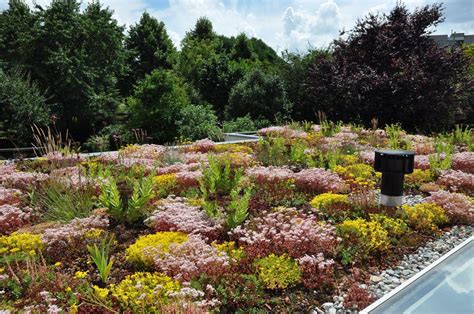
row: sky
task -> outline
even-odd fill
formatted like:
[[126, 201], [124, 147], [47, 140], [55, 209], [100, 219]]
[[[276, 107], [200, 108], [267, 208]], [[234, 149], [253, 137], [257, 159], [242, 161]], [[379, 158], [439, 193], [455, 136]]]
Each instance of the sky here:
[[[340, 30], [349, 30], [354, 26], [357, 19], [361, 18], [371, 12], [382, 12], [387, 13], [394, 7], [396, 0], [386, 1], [366, 0], [212, 0], [100, 0], [104, 5], [110, 7], [114, 11], [114, 15], [120, 24], [130, 26], [138, 21], [142, 13], [146, 11], [165, 23], [168, 32], [178, 49], [181, 40], [184, 36], [194, 25], [196, 20], [202, 16], [208, 17], [212, 22], [216, 32], [228, 36], [235, 36], [244, 31], [248, 36], [260, 38], [279, 52], [285, 50], [304, 52], [310, 47], [327, 47], [338, 35]], [[474, 34], [474, 0], [443, 0], [445, 17], [445, 22], [439, 25], [434, 34], [449, 34], [453, 31]], [[416, 0], [405, 0], [404, 2], [410, 10], [440, 1]], [[26, 0], [30, 4], [34, 2], [44, 6], [48, 4], [50, 0]], [[0, 0], [0, 10], [7, 8], [8, 0]], [[85, 6], [88, 0], [83, 0]]]

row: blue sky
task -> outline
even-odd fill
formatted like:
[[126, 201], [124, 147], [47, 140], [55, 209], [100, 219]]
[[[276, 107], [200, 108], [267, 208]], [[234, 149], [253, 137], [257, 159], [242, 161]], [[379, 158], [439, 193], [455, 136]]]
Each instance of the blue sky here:
[[[121, 24], [129, 25], [135, 23], [140, 17], [141, 13], [145, 10], [160, 20], [165, 22], [168, 32], [177, 46], [187, 31], [192, 28], [197, 18], [201, 16], [207, 16], [213, 23], [215, 30], [219, 33], [229, 36], [244, 32], [248, 35], [257, 37], [262, 39], [279, 52], [285, 49], [304, 51], [310, 46], [325, 47], [338, 35], [339, 30], [352, 28], [356, 20], [370, 12], [389, 12], [397, 0], [389, 1], [365, 0], [352, 1], [346, 0], [102, 0], [101, 2], [115, 11], [115, 16]], [[474, 0], [444, 0], [446, 21], [439, 26], [435, 33], [442, 34], [449, 34], [451, 30], [474, 34]], [[411, 9], [436, 2], [424, 0], [406, 0], [406, 4]], [[6, 9], [8, 0], [0, 0], [0, 9]], [[46, 5], [50, 0], [35, 0], [37, 4]], [[31, 4], [34, 0], [27, 0]]]

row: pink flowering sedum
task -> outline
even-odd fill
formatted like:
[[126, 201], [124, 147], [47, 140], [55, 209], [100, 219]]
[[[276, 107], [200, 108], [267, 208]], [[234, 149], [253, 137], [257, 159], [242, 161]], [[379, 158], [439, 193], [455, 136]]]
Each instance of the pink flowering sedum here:
[[430, 169], [430, 165], [429, 156], [427, 155], [415, 155], [414, 160], [414, 168], [423, 170], [427, 170]]
[[283, 182], [293, 178], [294, 174], [290, 169], [282, 167], [275, 167], [269, 166], [271, 167], [255, 167], [246, 169], [245, 174], [253, 179], [256, 183], [261, 184], [273, 184]]
[[108, 218], [98, 215], [94, 215], [86, 218], [77, 218], [73, 220], [68, 224], [53, 228], [46, 229], [42, 237], [42, 241], [45, 247], [45, 252], [48, 256], [57, 260], [68, 259], [70, 254], [77, 253], [82, 254], [86, 244], [86, 238], [87, 234], [97, 229], [104, 229], [108, 227], [109, 223]]
[[145, 222], [151, 228], [156, 231], [177, 231], [189, 234], [198, 234], [210, 241], [216, 240], [222, 233], [223, 229], [222, 225], [218, 222], [212, 219], [203, 211], [197, 206], [193, 206], [186, 203], [184, 198], [170, 198], [160, 202], [157, 208]]
[[441, 175], [437, 180], [437, 184], [442, 185], [455, 192], [459, 192], [474, 193], [474, 174], [472, 174], [457, 170], [450, 170], [446, 171], [443, 171]]
[[290, 208], [267, 214], [262, 217], [258, 217], [245, 223], [244, 226], [239, 226], [232, 231], [231, 237], [236, 239], [250, 257], [258, 257], [265, 256], [272, 253], [279, 255], [286, 254], [294, 258], [302, 257], [307, 254], [311, 255], [321, 253], [331, 254], [335, 248], [338, 242], [333, 226], [319, 222], [314, 215], [301, 213], [294, 208]]
[[2, 177], [4, 186], [22, 190], [30, 190], [39, 183], [47, 179], [48, 175], [47, 174], [31, 172], [13, 172]]
[[256, 133], [259, 135], [273, 137], [277, 136], [281, 136], [287, 138], [305, 138], [308, 134], [305, 132], [297, 130], [292, 129], [287, 126], [273, 126], [261, 129]]
[[339, 193], [346, 191], [347, 187], [343, 179], [341, 178], [335, 173], [331, 171], [320, 168], [313, 168], [309, 169], [305, 169], [298, 173], [294, 174], [295, 185], [299, 188], [308, 191], [320, 193], [324, 193], [328, 192]]
[[6, 188], [0, 186], [0, 205], [6, 205], [4, 204], [13, 205], [18, 204], [20, 201], [20, 197], [22, 194], [21, 190], [16, 189], [4, 189]]
[[200, 165], [199, 163], [193, 163], [187, 164], [177, 163], [172, 165], [164, 167], [158, 168], [156, 171], [156, 175], [168, 174], [172, 173], [185, 172], [190, 171], [194, 171], [199, 169]]
[[177, 173], [176, 174], [176, 181], [178, 185], [184, 188], [196, 187], [199, 186], [199, 181], [202, 176], [202, 172], [198, 170], [196, 171], [184, 171]]
[[456, 224], [460, 223], [463, 224], [474, 224], [474, 205], [473, 201], [466, 196], [462, 194], [458, 193], [453, 193], [446, 191], [437, 191], [432, 193], [429, 197], [425, 199], [425, 202], [434, 203], [442, 207], [445, 211], [451, 223]]
[[131, 158], [148, 159], [157, 159], [161, 157], [165, 153], [167, 148], [165, 146], [152, 144], [145, 144], [143, 145], [134, 145], [127, 147], [120, 151], [123, 157]]
[[199, 236], [195, 235], [191, 235], [188, 241], [181, 244], [174, 245], [170, 245], [169, 252], [165, 253], [157, 254], [154, 259], [154, 263], [156, 270], [162, 272], [175, 279], [183, 282], [187, 282], [194, 278], [198, 278], [202, 274], [209, 276], [218, 276], [223, 274], [228, 270], [229, 262], [229, 257], [223, 252], [218, 251], [216, 248], [208, 244]]
[[359, 154], [359, 155], [363, 162], [369, 164], [373, 164], [375, 160], [375, 155], [374, 151], [361, 151]]
[[207, 139], [203, 139], [201, 140], [195, 141], [189, 148], [190, 151], [205, 153], [206, 153], [213, 150], [213, 149], [216, 144], [211, 140]]
[[452, 169], [474, 174], [474, 152], [460, 152], [462, 153], [457, 153], [453, 155], [452, 164]]
[[32, 209], [28, 207], [23, 209], [13, 205], [6, 204], [0, 206], [0, 234], [9, 234], [15, 231], [31, 222], [32, 216]]
[[314, 289], [335, 284], [334, 283], [334, 268], [335, 262], [331, 259], [325, 259], [323, 254], [321, 253], [315, 255], [306, 255], [302, 257], [297, 260], [302, 273], [302, 282], [304, 286], [310, 289]]

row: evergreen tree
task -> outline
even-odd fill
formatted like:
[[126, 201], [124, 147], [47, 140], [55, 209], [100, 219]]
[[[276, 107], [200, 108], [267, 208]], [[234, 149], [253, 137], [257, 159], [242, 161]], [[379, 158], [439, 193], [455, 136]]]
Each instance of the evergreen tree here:
[[113, 118], [119, 100], [116, 89], [118, 77], [124, 70], [123, 30], [112, 17], [113, 12], [107, 8], [103, 8], [98, 2], [91, 2], [87, 7], [84, 13], [80, 13], [80, 2], [73, 0], [53, 0], [48, 8], [38, 11], [38, 30], [31, 45], [35, 47], [29, 65], [33, 77], [48, 94], [50, 101], [55, 104], [54, 111], [59, 117], [58, 125], [64, 129], [68, 128], [76, 139], [85, 139], [92, 133], [99, 130]]
[[146, 74], [150, 74], [154, 69], [168, 69], [172, 68], [176, 61], [177, 51], [166, 31], [164, 23], [159, 21], [146, 12], [145, 12], [138, 23], [132, 26], [125, 41], [125, 46], [128, 54], [127, 63], [129, 66], [129, 72], [121, 84], [123, 93], [127, 95], [131, 92], [131, 89], [135, 83], [143, 78]]

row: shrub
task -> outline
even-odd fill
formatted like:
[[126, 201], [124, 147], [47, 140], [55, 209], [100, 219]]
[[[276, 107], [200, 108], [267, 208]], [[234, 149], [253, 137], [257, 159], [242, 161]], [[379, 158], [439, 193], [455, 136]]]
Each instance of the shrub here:
[[197, 140], [207, 138], [214, 140], [223, 140], [223, 134], [218, 125], [218, 119], [215, 113], [210, 106], [200, 105], [190, 105], [182, 108], [180, 114], [179, 119], [176, 121], [178, 136], [183, 139], [190, 140]]
[[34, 124], [43, 126], [49, 124], [49, 113], [50, 109], [46, 102], [46, 98], [35, 83], [32, 83], [29, 77], [24, 75], [17, 69], [7, 73], [0, 69], [0, 134], [9, 140], [6, 147], [21, 146], [25, 146], [30, 144], [32, 140], [32, 134], [30, 126]]
[[227, 133], [236, 132], [255, 131], [270, 124], [270, 121], [264, 119], [260, 120], [254, 120], [250, 117], [250, 113], [242, 117], [237, 117], [236, 119], [223, 122], [222, 130]]
[[131, 127], [145, 129], [155, 141], [166, 142], [172, 141], [176, 135], [177, 122], [180, 117], [181, 110], [190, 104], [183, 84], [180, 79], [170, 70], [154, 70], [136, 85], [132, 96], [128, 101], [131, 115], [130, 120]]
[[360, 261], [364, 260], [372, 253], [380, 253], [386, 251], [388, 248], [390, 243], [388, 233], [378, 221], [367, 221], [360, 218], [355, 220], [346, 220], [337, 226], [337, 233], [342, 239], [342, 249], [341, 254], [343, 259], [343, 263], [347, 263], [353, 261]]
[[159, 233], [141, 236], [135, 241], [135, 243], [129, 246], [126, 251], [126, 259], [130, 262], [135, 264], [140, 267], [148, 267], [153, 265], [153, 258], [154, 254], [163, 253], [168, 252], [171, 245], [184, 243], [188, 240], [188, 236], [181, 232], [157, 232]]
[[410, 227], [422, 232], [431, 232], [436, 230], [438, 226], [447, 223], [448, 219], [443, 208], [435, 204], [431, 203], [422, 203], [411, 206], [407, 205], [403, 205], [402, 208], [404, 215], [405, 219]]
[[138, 312], [149, 312], [158, 313], [161, 305], [166, 304], [170, 301], [169, 294], [179, 291], [181, 287], [180, 283], [174, 280], [169, 277], [159, 273], [152, 273], [136, 272], [135, 274], [129, 275], [118, 284], [119, 285], [111, 287], [111, 294], [116, 298], [122, 309], [126, 310], [130, 310]]
[[298, 263], [291, 258], [285, 255], [277, 256], [279, 255], [271, 254], [269, 256], [256, 260], [255, 263], [257, 270], [258, 279], [263, 283], [266, 288], [271, 289], [285, 289], [293, 286], [297, 284], [301, 281], [301, 272], [299, 268]]
[[474, 224], [474, 201], [468, 197], [462, 194], [458, 193], [453, 193], [446, 191], [438, 191], [436, 192], [432, 192], [430, 196], [425, 199], [425, 202], [430, 203], [434, 203], [443, 208], [451, 223], [456, 224]]
[[263, 72], [257, 68], [250, 72], [240, 81], [233, 87], [229, 96], [228, 105], [226, 109], [226, 115], [228, 119], [246, 116], [248, 114], [254, 119], [259, 119], [263, 118], [273, 121], [279, 116], [285, 116], [288, 112], [291, 106], [287, 99], [283, 84], [279, 77], [275, 75], [268, 75]]

